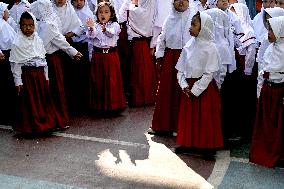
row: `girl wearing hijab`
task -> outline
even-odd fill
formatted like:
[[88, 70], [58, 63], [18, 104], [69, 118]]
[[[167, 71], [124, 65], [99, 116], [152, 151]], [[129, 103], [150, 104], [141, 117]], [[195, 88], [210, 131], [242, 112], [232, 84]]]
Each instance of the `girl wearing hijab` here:
[[[152, 125], [148, 132], [148, 133], [153, 134], [173, 134], [177, 129], [178, 119], [179, 103], [181, 95], [181, 91], [176, 78], [177, 72], [175, 66], [177, 62], [180, 55], [182, 49], [191, 37], [188, 31], [190, 27], [191, 23], [191, 19], [195, 13], [194, 13], [192, 8], [188, 8], [190, 7], [188, 0], [173, 0], [172, 10], [170, 14], [165, 21], [163, 26], [162, 31], [158, 38], [156, 50], [156, 53], [155, 53], [157, 61], [157, 67], [156, 71], [160, 72], [160, 81], [158, 85], [155, 108], [153, 116]], [[173, 30], [172, 28], [176, 28]]]
[[183, 92], [181, 99], [179, 111], [177, 135], [177, 144], [181, 146], [176, 149], [176, 153], [181, 153], [187, 150], [187, 148], [195, 149], [199, 149], [207, 155], [211, 157], [215, 154], [215, 150], [223, 147], [223, 140], [221, 126], [221, 107], [219, 90], [214, 79], [214, 75], [218, 72], [220, 63], [220, 58], [218, 50], [214, 41], [214, 23], [210, 16], [204, 12], [199, 12], [192, 18], [190, 32], [192, 38], [187, 43], [183, 49], [179, 59], [176, 65], [178, 82]]
[[5, 21], [16, 31], [17, 31], [17, 25], [14, 20], [10, 15], [10, 14], [8, 10], [8, 4], [6, 4], [2, 2], [0, 2], [0, 16], [2, 16]]
[[268, 19], [268, 41], [271, 43], [264, 54], [264, 61], [263, 74], [264, 81], [258, 102], [257, 112], [250, 153], [250, 162], [262, 165], [268, 167], [275, 167], [279, 161], [284, 159], [283, 137], [283, 109], [284, 105], [283, 101], [284, 91], [284, 67], [283, 63], [284, 55], [284, 17], [281, 16]]
[[[0, 72], [0, 105], [1, 103], [0, 110], [0, 123], [10, 125], [14, 122], [11, 121], [14, 120], [16, 95], [15, 95], [13, 79], [13, 75], [12, 75], [9, 61], [10, 51], [13, 42], [16, 36], [16, 34], [12, 27], [9, 25], [3, 17], [0, 17]], [[2, 7], [3, 3], [0, 3], [0, 7]]]
[[46, 52], [44, 48], [43, 42], [38, 35], [36, 31], [36, 19], [30, 12], [24, 12], [20, 18], [20, 28], [14, 41], [12, 46], [9, 60], [11, 64], [11, 69], [14, 77], [14, 81], [19, 101], [19, 112], [14, 129], [19, 132], [25, 134], [38, 134], [49, 130], [55, 127], [56, 121], [54, 110], [55, 109], [50, 94], [48, 84], [48, 71], [47, 64], [45, 57]]
[[31, 4], [30, 10], [35, 16], [39, 21], [38, 33], [42, 40], [47, 54], [47, 60], [49, 68], [49, 85], [52, 98], [56, 108], [56, 115], [58, 123], [58, 129], [63, 129], [68, 128], [69, 117], [67, 107], [65, 95], [64, 82], [64, 78], [62, 68], [62, 52], [59, 50], [62, 50], [71, 57], [76, 60], [80, 60], [83, 55], [74, 48], [67, 42], [65, 37], [61, 33], [59, 29], [61, 23], [58, 19], [57, 15], [53, 11], [52, 3], [48, 0], [38, 0]]
[[129, 101], [131, 106], [142, 106], [147, 105], [154, 104], [155, 100], [156, 88], [156, 76], [155, 69], [152, 57], [150, 53], [150, 40], [152, 35], [153, 21], [154, 17], [155, 5], [156, 1], [150, 0], [126, 0], [120, 9], [120, 14], [127, 23], [128, 40], [132, 41], [131, 42], [130, 56], [131, 58], [130, 63], [131, 67], [130, 76], [130, 92], [131, 97]]

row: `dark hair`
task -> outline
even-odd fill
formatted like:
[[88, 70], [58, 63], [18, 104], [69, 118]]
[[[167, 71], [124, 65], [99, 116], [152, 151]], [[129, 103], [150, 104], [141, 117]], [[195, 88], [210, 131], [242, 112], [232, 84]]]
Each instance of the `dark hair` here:
[[102, 1], [104, 2], [101, 2], [98, 4], [96, 12], [97, 22], [99, 22], [98, 16], [98, 12], [100, 8], [104, 6], [108, 6], [110, 10], [111, 14], [110, 21], [115, 22], [117, 22], [117, 19], [114, 7], [112, 5], [110, 2]]
[[[26, 12], [23, 12], [20, 18], [20, 20], [19, 24], [21, 25], [23, 19], [32, 19], [34, 21], [33, 18], [29, 12], [25, 11]], [[34, 24], [35, 24], [36, 23], [34, 23]]]

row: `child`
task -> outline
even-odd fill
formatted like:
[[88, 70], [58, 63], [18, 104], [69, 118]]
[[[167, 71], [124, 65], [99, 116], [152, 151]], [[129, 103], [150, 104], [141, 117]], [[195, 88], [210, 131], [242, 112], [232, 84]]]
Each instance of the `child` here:
[[81, 20], [80, 20], [75, 12], [75, 11], [71, 4], [70, 0], [53, 0], [53, 7], [55, 12], [60, 19], [62, 26], [61, 30], [62, 34], [66, 37], [66, 39], [71, 41], [71, 39], [72, 37], [81, 35], [83, 32], [83, 26]]
[[10, 17], [10, 15], [7, 6], [8, 8], [8, 4], [7, 4], [0, 2], [0, 15], [2, 15], [4, 20], [16, 31], [17, 29], [17, 25], [12, 17]]
[[29, 8], [30, 4], [27, 0], [12, 0], [12, 3], [10, 4], [9, 5], [10, 16], [13, 18], [16, 23], [19, 23], [19, 21], [21, 14]]
[[[264, 62], [263, 57], [266, 50], [270, 44], [270, 43], [268, 39], [267, 29], [266, 32], [265, 37], [258, 51], [256, 60], [258, 63], [258, 73], [262, 72], [263, 70]], [[273, 8], [268, 8], [264, 10], [263, 17], [263, 23], [268, 30], [268, 19], [271, 18], [280, 16], [284, 16], [284, 9], [277, 7]], [[259, 75], [258, 78], [257, 93], [257, 97], [259, 98], [261, 90], [263, 83], [263, 77], [260, 77], [263, 75]]]
[[13, 124], [15, 107], [16, 95], [15, 95], [13, 79], [13, 75], [12, 75], [9, 61], [10, 51], [12, 44], [15, 38], [16, 34], [12, 27], [5, 21], [3, 17], [0, 17], [0, 72], [0, 124], [4, 124], [9, 125]]
[[197, 11], [203, 11], [207, 9], [208, 9], [207, 2], [207, 0], [194, 0], [193, 3], [193, 5], [192, 5], [197, 13]]
[[48, 73], [47, 64], [45, 58], [45, 54], [46, 52], [42, 41], [35, 30], [36, 28], [36, 20], [32, 14], [25, 11], [20, 18], [20, 28], [13, 43], [9, 60], [11, 64], [11, 68], [14, 78], [16, 88], [19, 99], [19, 115], [14, 129], [19, 132], [27, 134], [36, 134], [44, 132], [54, 128], [56, 123], [54, 111], [54, 106], [48, 88]]
[[[188, 31], [191, 23], [191, 19], [194, 14], [193, 9], [189, 8], [189, 4], [188, 0], [173, 0], [173, 6], [172, 11], [165, 21], [162, 31], [158, 38], [156, 50], [155, 54], [157, 59], [157, 71], [161, 71], [160, 75], [160, 80], [157, 94], [156, 99], [155, 109], [153, 115], [152, 126], [147, 132], [151, 134], [163, 133], [171, 133], [176, 132], [178, 119], [179, 103], [181, 95], [181, 91], [176, 78], [177, 72], [175, 68], [176, 63], [180, 55], [182, 49], [186, 43], [191, 37]], [[171, 29], [175, 26], [175, 30]]]
[[236, 3], [241, 3], [245, 5], [247, 5], [245, 0], [229, 0], [229, 3], [230, 5]]
[[192, 19], [190, 31], [191, 36], [193, 36], [187, 43], [183, 49], [180, 57], [175, 68], [178, 70], [178, 82], [183, 92], [181, 99], [178, 119], [177, 144], [181, 146], [176, 149], [176, 153], [184, 152], [185, 147], [202, 149], [209, 153], [208, 155], [213, 155], [215, 150], [223, 147], [223, 143], [221, 125], [220, 95], [217, 85], [213, 79], [214, 75], [219, 70], [220, 60], [219, 54], [216, 46], [214, 42], [214, 25], [213, 21], [209, 15], [203, 12], [198, 12]]
[[276, 0], [275, 6], [278, 7], [283, 8], [284, 10], [284, 0]]
[[47, 61], [49, 69], [49, 87], [51, 92], [52, 98], [56, 108], [56, 114], [58, 125], [57, 124], [58, 129], [64, 129], [68, 128], [69, 117], [67, 107], [65, 96], [64, 81], [64, 77], [62, 71], [62, 52], [59, 51], [62, 50], [75, 60], [79, 60], [82, 58], [82, 54], [72, 47], [70, 45], [66, 40], [59, 30], [60, 21], [59, 23], [57, 19], [57, 15], [53, 11], [52, 3], [48, 0], [38, 0], [31, 4], [30, 11], [35, 14], [36, 17], [39, 21], [39, 36], [42, 38], [44, 46], [47, 52]]
[[155, 99], [156, 87], [156, 76], [155, 69], [152, 57], [150, 53], [150, 39], [152, 35], [153, 21], [154, 17], [155, 5], [156, 1], [142, 0], [133, 0], [131, 1], [125, 1], [120, 10], [120, 15], [127, 23], [128, 40], [132, 41], [131, 42], [131, 47], [130, 54], [131, 58], [130, 65], [131, 65], [130, 88], [131, 94], [130, 105], [135, 106], [140, 106], [154, 104]]
[[267, 32], [267, 31], [264, 25], [263, 18], [263, 13], [266, 8], [270, 8], [271, 6], [271, 0], [263, 0], [262, 3], [262, 7], [261, 12], [256, 15], [253, 20], [253, 28], [255, 32], [257, 43], [258, 41], [258, 48], [264, 39], [265, 35]]
[[283, 29], [284, 25], [284, 17], [281, 16], [268, 19], [268, 39], [271, 44], [266, 51], [264, 55], [264, 62], [265, 64], [263, 69], [264, 73], [262, 73], [265, 80], [261, 92], [258, 103], [256, 120], [253, 134], [251, 150], [250, 151], [250, 162], [262, 165], [268, 167], [275, 167], [279, 160], [284, 159], [283, 137], [283, 107], [284, 85], [284, 67], [283, 63], [284, 55], [284, 33]]
[[124, 94], [122, 79], [120, 68], [120, 64], [118, 54], [116, 48], [120, 30], [120, 26], [117, 22], [117, 20], [114, 9], [110, 3], [106, 2], [100, 2], [98, 6], [96, 13], [97, 19], [98, 17], [97, 23], [94, 23], [93, 19], [88, 19], [87, 24], [89, 28], [88, 36], [93, 39], [93, 53], [91, 62], [90, 83], [90, 101], [89, 105], [91, 110], [107, 111], [120, 110], [124, 109], [126, 106], [126, 102]]

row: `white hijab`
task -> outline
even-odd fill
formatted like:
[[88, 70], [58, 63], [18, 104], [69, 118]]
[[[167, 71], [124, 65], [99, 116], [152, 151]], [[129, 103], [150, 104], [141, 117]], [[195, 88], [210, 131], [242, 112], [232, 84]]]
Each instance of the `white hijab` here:
[[217, 8], [217, 1], [219, 0], [207, 0], [207, 6], [210, 8], [208, 9]]
[[85, 3], [84, 7], [80, 9], [78, 9], [74, 8], [76, 12], [76, 13], [81, 21], [82, 21], [83, 25], [86, 26], [86, 22], [87, 18], [91, 18], [94, 19], [94, 15], [92, 11], [90, 9], [88, 3], [88, 1], [86, 0]]
[[154, 18], [154, 26], [162, 28], [160, 27], [162, 27], [165, 20], [170, 13], [172, 8], [172, 0], [157, 0]]
[[78, 17], [73, 7], [70, 2], [70, 0], [66, 0], [66, 4], [61, 7], [57, 7], [54, 1], [54, 0], [53, 1], [53, 7], [55, 12], [60, 19], [62, 26], [61, 31], [63, 35], [64, 35], [69, 32], [73, 31], [73, 32], [77, 30], [82, 26], [82, 22], [81, 21]]
[[32, 12], [39, 21], [38, 32], [43, 41], [43, 42], [45, 46], [56, 36], [60, 34], [61, 34], [60, 27], [61, 29], [61, 23], [58, 17], [53, 11], [53, 9], [52, 4], [50, 0], [38, 0], [31, 4], [31, 5], [29, 10]]
[[140, 34], [146, 37], [148, 37], [152, 36], [152, 31], [153, 23], [155, 8], [156, 1], [154, 0], [139, 0], [138, 3], [138, 7], [133, 6], [130, 2], [129, 13], [129, 24], [130, 26], [135, 32]]
[[229, 40], [230, 24], [230, 20], [227, 14], [223, 11], [217, 8], [213, 8], [205, 11], [208, 15], [210, 15], [214, 22], [215, 28], [215, 42], [219, 52], [222, 64], [232, 64], [232, 57], [229, 46], [230, 46]]
[[201, 20], [201, 29], [197, 37], [192, 37], [187, 43], [183, 49], [179, 59], [175, 67], [178, 71], [183, 73], [186, 78], [197, 78], [201, 77], [205, 73], [210, 73], [219, 71], [220, 59], [219, 54], [216, 46], [214, 42], [214, 25], [213, 21], [209, 15], [204, 12], [199, 12]]
[[[13, 43], [11, 51], [9, 60], [10, 62], [19, 63], [25, 63], [33, 59], [34, 58], [40, 58], [44, 59], [45, 57], [46, 52], [44, 47], [43, 42], [36, 31], [29, 37], [25, 36], [19, 28], [17, 35]], [[37, 26], [36, 19], [32, 13], [28, 13], [32, 16], [35, 26], [36, 28]], [[44, 65], [41, 66], [46, 66], [46, 62], [44, 60]], [[37, 65], [40, 66], [42, 65]]]
[[267, 31], [264, 25], [264, 19], [263, 21], [264, 12], [264, 8], [262, 8], [260, 13], [257, 14], [252, 21], [254, 32], [255, 30], [256, 40], [261, 43], [264, 39], [264, 37], [267, 32]]
[[267, 49], [264, 55], [264, 60], [265, 64], [264, 71], [273, 72], [284, 72], [284, 62], [283, 64], [284, 56], [284, 16], [278, 16], [280, 17], [276, 17], [268, 19], [274, 34], [276, 37], [276, 42], [272, 43]]
[[242, 43], [241, 49], [245, 48], [246, 47], [253, 43], [256, 43], [255, 35], [254, 31], [252, 27], [252, 22], [249, 14], [249, 10], [247, 6], [242, 3], [234, 3], [228, 8], [230, 9], [233, 7], [235, 10], [237, 15], [241, 22], [241, 25], [244, 31], [244, 35], [240, 38], [240, 40]]
[[11, 49], [11, 47], [15, 37], [16, 37], [16, 34], [13, 28], [2, 18], [0, 18], [0, 50], [7, 50]]

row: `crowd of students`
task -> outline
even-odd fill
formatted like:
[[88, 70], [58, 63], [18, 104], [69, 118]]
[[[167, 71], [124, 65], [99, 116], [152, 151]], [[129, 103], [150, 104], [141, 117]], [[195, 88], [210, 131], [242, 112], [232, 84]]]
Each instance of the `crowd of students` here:
[[176, 135], [178, 147], [175, 153], [197, 152], [207, 155], [214, 155], [216, 150], [224, 148], [230, 140], [240, 139], [247, 142], [252, 142], [249, 161], [269, 167], [273, 167], [284, 158], [284, 133], [282, 119], [283, 115], [284, 79], [284, 1], [264, 0], [261, 12], [252, 21], [245, 0], [109, 0], [38, 0], [31, 3], [25, 0], [15, 0], [10, 5], [0, 2], [0, 105], [0, 122], [12, 124], [14, 130], [22, 133], [35, 135], [40, 133], [68, 129], [69, 114], [73, 112], [121, 112], [127, 107], [138, 107], [155, 104], [152, 124], [147, 133], [158, 135]]

